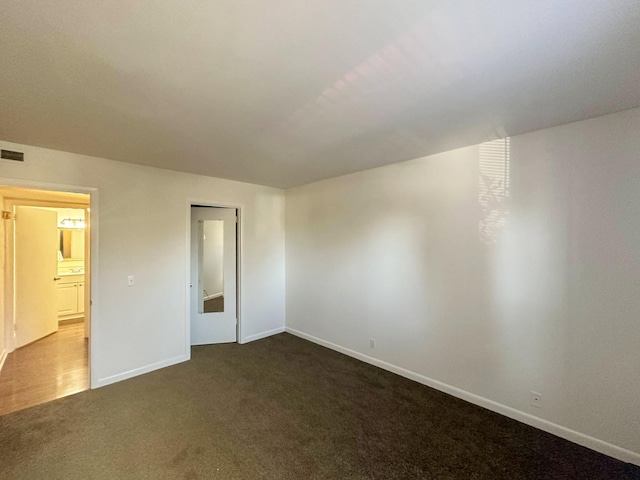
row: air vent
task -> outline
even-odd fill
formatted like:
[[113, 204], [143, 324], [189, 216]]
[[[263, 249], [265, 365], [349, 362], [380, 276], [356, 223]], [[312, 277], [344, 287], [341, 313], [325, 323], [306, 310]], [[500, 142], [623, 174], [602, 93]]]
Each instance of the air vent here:
[[10, 160], [23, 162], [24, 160], [24, 154], [23, 152], [19, 152], [1, 149], [0, 152], [0, 158]]

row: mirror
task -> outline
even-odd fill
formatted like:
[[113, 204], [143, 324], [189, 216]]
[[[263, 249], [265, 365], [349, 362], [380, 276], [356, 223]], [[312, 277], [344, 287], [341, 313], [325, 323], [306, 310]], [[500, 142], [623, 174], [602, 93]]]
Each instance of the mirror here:
[[85, 229], [59, 229], [59, 250], [63, 259], [84, 259]]
[[224, 224], [223, 220], [200, 220], [198, 225], [199, 229], [199, 266], [198, 270], [199, 274], [199, 313], [207, 313], [224, 312], [224, 273], [223, 266]]

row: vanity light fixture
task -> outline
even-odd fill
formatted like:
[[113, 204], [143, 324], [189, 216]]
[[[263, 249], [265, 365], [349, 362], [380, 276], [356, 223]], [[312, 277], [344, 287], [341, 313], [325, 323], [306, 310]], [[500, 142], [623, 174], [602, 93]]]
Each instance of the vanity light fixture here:
[[77, 218], [79, 219], [65, 218], [60, 222], [59, 227], [60, 228], [75, 228], [80, 229], [85, 228], [85, 222], [83, 219]]

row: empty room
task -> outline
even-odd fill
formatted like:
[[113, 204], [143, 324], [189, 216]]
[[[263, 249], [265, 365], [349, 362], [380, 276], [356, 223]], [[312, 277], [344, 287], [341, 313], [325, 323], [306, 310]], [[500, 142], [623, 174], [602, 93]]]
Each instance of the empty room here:
[[153, 1], [51, 2], [5, 0], [0, 13], [0, 479], [640, 479], [640, 3], [635, 0], [552, 1], [462, 0]]

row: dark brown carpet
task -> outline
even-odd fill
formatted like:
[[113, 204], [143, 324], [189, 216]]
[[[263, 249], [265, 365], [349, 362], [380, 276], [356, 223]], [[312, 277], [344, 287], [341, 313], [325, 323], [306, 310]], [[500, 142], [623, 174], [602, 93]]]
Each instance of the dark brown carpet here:
[[85, 392], [50, 403], [0, 417], [0, 477], [4, 479], [439, 479], [638, 479], [636, 468], [340, 354], [286, 334], [243, 345], [231, 344], [193, 348], [191, 361], [93, 391]]

